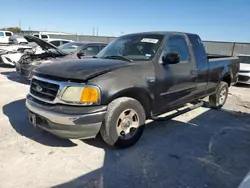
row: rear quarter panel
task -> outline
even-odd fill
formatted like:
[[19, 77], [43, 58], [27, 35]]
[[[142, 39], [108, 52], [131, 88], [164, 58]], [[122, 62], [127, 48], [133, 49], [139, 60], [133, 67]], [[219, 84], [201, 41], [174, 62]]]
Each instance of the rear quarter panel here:
[[230, 83], [231, 83], [237, 78], [239, 70], [239, 59], [236, 57], [230, 57], [228, 58], [220, 58], [210, 59], [209, 61], [210, 69], [209, 74], [209, 78], [208, 89], [216, 88], [220, 81], [226, 78], [226, 77], [230, 77]]

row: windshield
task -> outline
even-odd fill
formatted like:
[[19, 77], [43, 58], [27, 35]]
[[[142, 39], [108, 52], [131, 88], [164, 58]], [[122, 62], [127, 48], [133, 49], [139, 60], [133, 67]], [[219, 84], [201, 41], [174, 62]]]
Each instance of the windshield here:
[[250, 64], [250, 56], [239, 56], [240, 63]]
[[151, 60], [155, 55], [159, 47], [164, 36], [165, 35], [155, 34], [136, 34], [134, 35], [129, 35], [123, 36], [118, 38], [112, 42], [107, 46], [99, 53], [95, 56], [98, 58], [104, 58], [110, 56], [122, 56], [129, 59], [136, 61], [140, 61]]
[[62, 51], [66, 53], [71, 53], [75, 52], [78, 48], [79, 46], [83, 46], [86, 44], [84, 43], [72, 43], [70, 42], [59, 46], [58, 48]]

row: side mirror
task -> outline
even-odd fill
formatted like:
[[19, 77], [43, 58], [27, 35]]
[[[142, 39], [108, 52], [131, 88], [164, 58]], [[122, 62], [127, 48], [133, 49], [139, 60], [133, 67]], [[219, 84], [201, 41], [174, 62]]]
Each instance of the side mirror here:
[[83, 52], [78, 52], [77, 55], [79, 59], [84, 56], [85, 56], [85, 53]]
[[167, 53], [162, 56], [163, 65], [170, 64], [176, 64], [180, 62], [180, 55], [178, 53], [174, 52], [169, 52], [171, 53]]

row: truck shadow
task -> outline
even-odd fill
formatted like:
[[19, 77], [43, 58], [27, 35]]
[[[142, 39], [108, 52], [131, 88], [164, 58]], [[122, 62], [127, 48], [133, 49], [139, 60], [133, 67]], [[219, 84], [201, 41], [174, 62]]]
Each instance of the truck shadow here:
[[11, 125], [15, 130], [15, 131], [21, 135], [33, 140], [44, 145], [55, 147], [69, 147], [76, 146], [76, 144], [66, 139], [61, 139], [57, 137], [38, 128], [33, 127], [29, 122], [27, 116], [27, 114], [25, 106], [25, 99], [21, 99], [10, 103], [4, 106], [3, 107], [3, 112], [9, 119], [9, 121]]
[[236, 83], [238, 84], [234, 85], [235, 87], [244, 88], [250, 88], [250, 85], [248, 84]]
[[[77, 187], [156, 187], [177, 187], [184, 188], [188, 187], [197, 188], [205, 187], [214, 188], [237, 188], [249, 170], [250, 164], [250, 115], [245, 113], [222, 110], [208, 110], [188, 122], [182, 122], [177, 120], [173, 120], [166, 122], [152, 122], [148, 124], [141, 140], [134, 146], [124, 150], [114, 149], [108, 146], [98, 139], [83, 141], [87, 144], [104, 149], [105, 153], [104, 163], [102, 167], [63, 184], [55, 186], [56, 188]], [[183, 115], [188, 117], [188, 114]]]
[[2, 75], [6, 76], [9, 80], [19, 83], [26, 85], [29, 85], [30, 83], [31, 82], [27, 79], [21, 77], [15, 72], [17, 71], [10, 71], [6, 72], [1, 72]]

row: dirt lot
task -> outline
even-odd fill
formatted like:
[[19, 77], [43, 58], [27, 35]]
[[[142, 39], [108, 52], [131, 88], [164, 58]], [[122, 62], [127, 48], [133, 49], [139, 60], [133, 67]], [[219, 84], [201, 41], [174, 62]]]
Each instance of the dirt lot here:
[[131, 187], [204, 188], [236, 188], [250, 169], [250, 101], [249, 94], [250, 88], [243, 86], [231, 87], [227, 103], [221, 111], [213, 110], [204, 107], [200, 108], [167, 122], [152, 122], [148, 124], [142, 138], [135, 146], [125, 150], [115, 150], [105, 145], [99, 139], [91, 140], [63, 140], [30, 125], [27, 119], [24, 103], [28, 88], [27, 84], [19, 79], [12, 68], [1, 67], [0, 73], [0, 187], [6, 188], [23, 187], [27, 188], [48, 187]]

